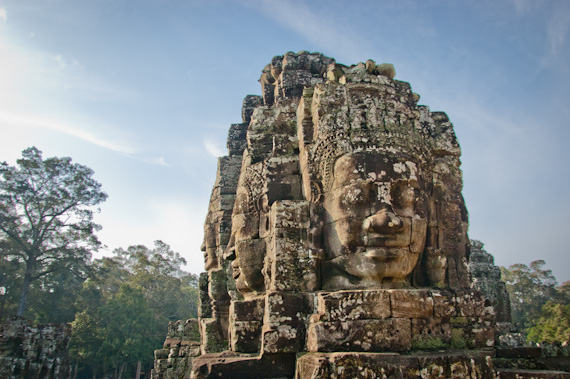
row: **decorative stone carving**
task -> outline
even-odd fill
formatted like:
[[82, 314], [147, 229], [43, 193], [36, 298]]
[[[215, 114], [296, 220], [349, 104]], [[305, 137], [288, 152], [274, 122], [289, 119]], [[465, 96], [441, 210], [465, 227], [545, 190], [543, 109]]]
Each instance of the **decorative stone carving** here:
[[[233, 377], [295, 378], [388, 377], [462, 377], [485, 378], [495, 374], [489, 349], [494, 346], [496, 325], [494, 307], [472, 287], [468, 269], [469, 249], [467, 213], [461, 193], [460, 149], [448, 116], [417, 104], [420, 96], [412, 92], [409, 83], [394, 80], [395, 70], [391, 64], [376, 65], [372, 60], [348, 67], [318, 53], [298, 52], [275, 57], [261, 72], [262, 98], [249, 95], [243, 102], [243, 124], [233, 124], [228, 139], [229, 156], [221, 158], [205, 226], [206, 275], [201, 278], [201, 355], [192, 359], [192, 378]], [[441, 351], [436, 354], [418, 353], [427, 350]]]

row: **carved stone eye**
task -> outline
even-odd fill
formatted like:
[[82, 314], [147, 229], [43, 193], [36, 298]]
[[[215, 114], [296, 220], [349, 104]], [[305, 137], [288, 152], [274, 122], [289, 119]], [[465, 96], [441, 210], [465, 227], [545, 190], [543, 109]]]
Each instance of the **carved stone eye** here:
[[399, 181], [392, 184], [391, 194], [393, 201], [395, 207], [402, 208], [408, 208], [413, 207], [417, 200], [419, 195], [419, 193], [416, 182], [407, 181]]

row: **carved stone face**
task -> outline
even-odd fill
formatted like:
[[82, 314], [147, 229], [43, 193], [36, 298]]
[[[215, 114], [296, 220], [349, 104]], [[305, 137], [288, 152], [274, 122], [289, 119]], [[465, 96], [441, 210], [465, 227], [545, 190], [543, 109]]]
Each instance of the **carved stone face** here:
[[209, 226], [205, 228], [205, 232], [204, 241], [202, 245], [202, 251], [204, 251], [205, 265], [205, 270], [208, 271], [212, 269], [217, 268], [218, 264], [216, 253], [217, 246], [216, 239], [216, 234], [215, 229], [213, 225], [209, 225]]
[[418, 262], [419, 257], [425, 246], [427, 225], [427, 214], [424, 191], [415, 162], [398, 160], [393, 154], [374, 151], [345, 154], [335, 161], [332, 188], [324, 194], [323, 206], [325, 211], [323, 231], [323, 238], [325, 257], [322, 268], [323, 289], [333, 290], [372, 286], [397, 287], [409, 284], [409, 276]]
[[264, 284], [264, 279], [261, 271], [265, 254], [265, 241], [259, 238], [259, 212], [248, 212], [248, 197], [246, 191], [238, 191], [232, 217], [232, 231], [235, 253], [236, 258], [232, 264], [237, 290], [244, 294], [253, 290], [258, 291], [262, 291]]

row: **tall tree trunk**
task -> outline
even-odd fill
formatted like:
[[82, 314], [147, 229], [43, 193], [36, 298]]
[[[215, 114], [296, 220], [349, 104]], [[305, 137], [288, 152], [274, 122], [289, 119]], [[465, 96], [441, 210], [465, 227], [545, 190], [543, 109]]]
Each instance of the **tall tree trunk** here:
[[4, 318], [4, 312], [6, 300], [7, 295], [7, 291], [6, 291], [2, 294], [0, 294], [1, 303], [0, 306], [0, 322], [3, 322]]
[[136, 375], [135, 379], [140, 379], [141, 371], [141, 362], [140, 359], [137, 363]]
[[128, 363], [121, 363], [118, 375], [118, 379], [122, 379], [122, 376], [125, 368], [127, 364]]
[[32, 279], [32, 275], [34, 270], [35, 262], [31, 262], [27, 261], [26, 264], [26, 271], [23, 284], [17, 312], [16, 316], [21, 317], [23, 314], [27, 302], [30, 286]]

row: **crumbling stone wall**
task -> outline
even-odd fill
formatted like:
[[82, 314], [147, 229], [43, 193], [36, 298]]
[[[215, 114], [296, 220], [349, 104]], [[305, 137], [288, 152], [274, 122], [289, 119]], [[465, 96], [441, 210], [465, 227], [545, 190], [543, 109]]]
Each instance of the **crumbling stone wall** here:
[[155, 361], [154, 367], [151, 372], [151, 379], [189, 379], [192, 365], [192, 358], [200, 355], [200, 339], [198, 323], [196, 319], [191, 319], [184, 321], [180, 320], [175, 322], [169, 322], [167, 336], [162, 349], [154, 351]]
[[483, 248], [485, 244], [476, 240], [471, 240], [471, 251], [469, 265], [469, 269], [472, 279], [472, 287], [480, 291], [484, 297], [488, 299], [495, 309], [497, 323], [511, 323], [511, 312], [510, 299], [505, 284], [501, 279], [501, 275], [500, 268], [494, 265], [494, 257]]
[[71, 336], [71, 324], [35, 324], [31, 321], [16, 318], [0, 326], [0, 377], [8, 379], [16, 378], [27, 379], [58, 379], [69, 378], [71, 374], [70, 360], [68, 354], [68, 348]]

